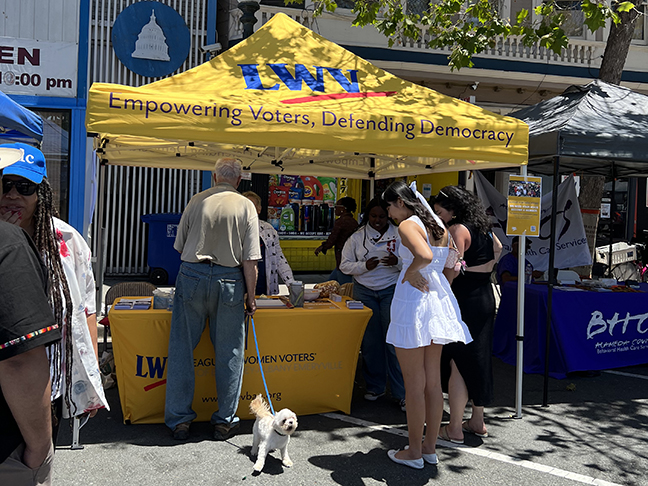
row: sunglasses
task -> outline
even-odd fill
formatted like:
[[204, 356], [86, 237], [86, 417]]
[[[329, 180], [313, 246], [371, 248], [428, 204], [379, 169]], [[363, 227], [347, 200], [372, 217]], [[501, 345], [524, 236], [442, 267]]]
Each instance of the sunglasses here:
[[14, 186], [20, 195], [27, 196], [33, 195], [36, 191], [39, 185], [30, 181], [18, 181], [3, 179], [2, 182], [3, 193], [8, 194]]

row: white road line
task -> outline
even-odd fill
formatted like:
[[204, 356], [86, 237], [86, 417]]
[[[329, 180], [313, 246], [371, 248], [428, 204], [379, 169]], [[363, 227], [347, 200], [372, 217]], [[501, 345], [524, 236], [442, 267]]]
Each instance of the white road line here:
[[[622, 485], [556, 468], [551, 466], [539, 464], [509, 456], [500, 453], [453, 443], [439, 439], [437, 443], [444, 447], [457, 449], [467, 453], [530, 469], [536, 471], [568, 479], [585, 484], [600, 486], [622, 486]], [[406, 430], [392, 426], [379, 424], [348, 416], [335, 413], [323, 413], [322, 416], [329, 418], [346, 422], [351, 424], [384, 432], [403, 437], [407, 437], [408, 435]]]
[[641, 379], [648, 380], [648, 376], [630, 373], [611, 370], [605, 370], [604, 373], [614, 374], [617, 375], [629, 377]]

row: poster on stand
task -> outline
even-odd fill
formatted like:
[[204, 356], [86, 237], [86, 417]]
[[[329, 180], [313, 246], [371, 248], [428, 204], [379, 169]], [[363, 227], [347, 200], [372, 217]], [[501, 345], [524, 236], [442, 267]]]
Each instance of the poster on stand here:
[[541, 190], [542, 181], [540, 177], [510, 175], [508, 189], [508, 202], [507, 235], [510, 236], [514, 235], [539, 236], [540, 232]]
[[288, 175], [270, 175], [268, 194], [268, 221], [277, 231], [280, 236], [325, 236], [332, 229], [335, 218], [334, 209], [337, 193], [337, 179], [330, 177], [296, 176]]

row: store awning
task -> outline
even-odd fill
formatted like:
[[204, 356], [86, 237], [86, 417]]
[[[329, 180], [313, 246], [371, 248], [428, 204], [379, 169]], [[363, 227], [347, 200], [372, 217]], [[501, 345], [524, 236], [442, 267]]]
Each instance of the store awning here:
[[87, 111], [87, 131], [98, 134], [96, 149], [107, 164], [211, 170], [218, 157], [236, 155], [251, 172], [363, 178], [382, 178], [438, 172], [519, 166], [527, 163], [528, 143], [528, 126], [520, 120], [495, 114], [481, 108], [401, 79], [377, 67], [315, 33], [283, 14], [277, 14], [252, 36], [208, 62], [188, 71], [139, 88], [112, 84], [94, 83], [90, 90]]

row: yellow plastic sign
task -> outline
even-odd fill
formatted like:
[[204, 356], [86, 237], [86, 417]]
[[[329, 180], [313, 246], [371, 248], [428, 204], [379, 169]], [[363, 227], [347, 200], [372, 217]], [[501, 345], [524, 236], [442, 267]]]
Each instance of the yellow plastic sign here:
[[539, 236], [540, 227], [541, 197], [541, 178], [537, 177], [510, 175], [508, 187], [508, 202], [507, 235], [511, 236], [516, 235], [535, 236]]

